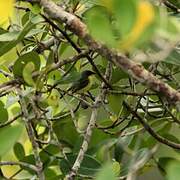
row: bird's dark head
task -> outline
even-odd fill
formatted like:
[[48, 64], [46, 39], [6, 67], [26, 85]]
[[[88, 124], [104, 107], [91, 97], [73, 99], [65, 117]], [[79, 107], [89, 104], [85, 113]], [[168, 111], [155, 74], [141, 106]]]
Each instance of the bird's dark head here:
[[85, 77], [85, 78], [95, 74], [95, 72], [88, 70], [84, 70], [86, 71], [83, 71], [81, 75], [83, 76], [81, 77]]

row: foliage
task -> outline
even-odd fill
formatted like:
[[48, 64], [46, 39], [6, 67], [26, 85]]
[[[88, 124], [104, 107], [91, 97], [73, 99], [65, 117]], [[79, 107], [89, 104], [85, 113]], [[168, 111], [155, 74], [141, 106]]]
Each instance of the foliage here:
[[[1, 142], [0, 155], [0, 178], [33, 179], [44, 179], [35, 167], [42, 163], [44, 178], [50, 180], [63, 179], [69, 173], [82, 149], [86, 146], [88, 150], [84, 152], [83, 159], [77, 172], [75, 179], [94, 179], [101, 180], [123, 178], [141, 177], [145, 178], [148, 173], [157, 173], [157, 179], [164, 178], [171, 180], [179, 179], [180, 160], [179, 149], [170, 147], [168, 142], [180, 145], [179, 133], [180, 115], [178, 107], [168, 102], [162, 94], [153, 91], [132, 77], [125, 71], [90, 49], [75, 33], [70, 31], [65, 24], [48, 17], [43, 8], [37, 3], [17, 0], [14, 4], [14, 11], [17, 17], [11, 17], [13, 1], [0, 1], [0, 90], [0, 138]], [[79, 18], [87, 25], [90, 35], [97, 41], [129, 58], [135, 62], [141, 63], [146, 70], [152, 73], [158, 78], [178, 91], [179, 87], [180, 73], [179, 69], [180, 63], [180, 52], [179, 48], [180, 32], [179, 20], [180, 4], [172, 0], [164, 1], [167, 3], [157, 5], [156, 1], [134, 0], [69, 0], [65, 2], [61, 0], [59, 6]], [[83, 70], [91, 70], [96, 73], [90, 91], [83, 94], [73, 93], [67, 90], [79, 77]], [[87, 139], [89, 121], [93, 118], [97, 109], [97, 116], [89, 143]], [[102, 76], [108, 72], [110, 79], [106, 79], [111, 88], [104, 85]], [[19, 167], [11, 166], [4, 166], [4, 162], [14, 162]], [[96, 104], [97, 97], [102, 97], [101, 102]], [[155, 136], [148, 129], [153, 129]], [[156, 135], [160, 136], [160, 140]]]
[[169, 165], [168, 170], [167, 168], [168, 174], [167, 180], [168, 178], [168, 180], [179, 179], [180, 177], [179, 172], [180, 166], [180, 162], [177, 162], [175, 161], [170, 164]]
[[1, 19], [0, 20], [0, 24], [1, 26], [8, 21], [8, 19], [12, 14], [13, 10], [13, 6], [14, 0], [9, 0], [5, 1], [1, 0], [0, 3], [0, 15]]

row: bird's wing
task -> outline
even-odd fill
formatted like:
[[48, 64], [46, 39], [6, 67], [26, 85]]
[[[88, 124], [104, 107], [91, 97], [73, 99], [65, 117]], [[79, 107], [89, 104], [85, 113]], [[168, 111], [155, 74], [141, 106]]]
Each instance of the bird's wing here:
[[71, 89], [72, 93], [74, 93], [80, 90], [81, 90], [87, 86], [89, 82], [89, 81], [88, 77], [87, 79], [81, 78], [79, 80], [73, 83], [70, 89]]

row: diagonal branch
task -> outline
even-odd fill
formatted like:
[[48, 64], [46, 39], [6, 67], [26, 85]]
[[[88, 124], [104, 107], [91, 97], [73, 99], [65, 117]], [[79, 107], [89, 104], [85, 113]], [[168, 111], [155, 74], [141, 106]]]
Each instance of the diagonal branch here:
[[137, 118], [144, 127], [149, 134], [161, 143], [166, 145], [175, 149], [180, 149], [180, 143], [176, 143], [169, 140], [161, 136], [154, 131], [142, 117], [135, 111], [125, 102], [124, 103], [125, 107], [130, 111], [133, 116]]
[[108, 60], [111, 61], [128, 73], [130, 75], [136, 79], [143, 84], [155, 91], [160, 93], [164, 95], [169, 102], [176, 104], [180, 101], [180, 93], [171, 87], [167, 84], [160, 80], [151, 73], [144, 68], [143, 66], [132, 61], [126, 57], [115, 51], [110, 49], [96, 41], [88, 34], [88, 31], [86, 25], [77, 17], [65, 11], [60, 7], [55, 4], [54, 2], [47, 0], [37, 0], [44, 9], [50, 18], [54, 19], [62, 23], [65, 23], [69, 29], [79, 37], [83, 39], [85, 43], [89, 46], [89, 48], [97, 52]]
[[[66, 32], [62, 30], [54, 23], [45, 16], [42, 14], [41, 14], [44, 19], [51, 25], [60, 32], [61, 32], [61, 33], [67, 40], [76, 51], [76, 52], [81, 53], [82, 53], [82, 50], [71, 40]], [[91, 57], [87, 54], [85, 55], [87, 56], [85, 56], [96, 72], [97, 74], [102, 80], [106, 85], [108, 87], [111, 89], [113, 88], [111, 86], [102, 75], [99, 70], [96, 66]], [[66, 74], [67, 76], [68, 71]]]
[[180, 9], [173, 4], [167, 0], [162, 0], [162, 1], [166, 7], [170, 8], [172, 10], [176, 13], [180, 13]]

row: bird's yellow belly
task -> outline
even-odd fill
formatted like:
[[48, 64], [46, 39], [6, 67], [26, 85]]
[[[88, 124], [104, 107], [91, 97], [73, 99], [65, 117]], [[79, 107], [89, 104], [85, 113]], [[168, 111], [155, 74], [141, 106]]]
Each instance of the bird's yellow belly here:
[[88, 77], [89, 81], [88, 85], [82, 89], [77, 92], [79, 93], [84, 93], [90, 90], [93, 84], [93, 76], [90, 76]]

